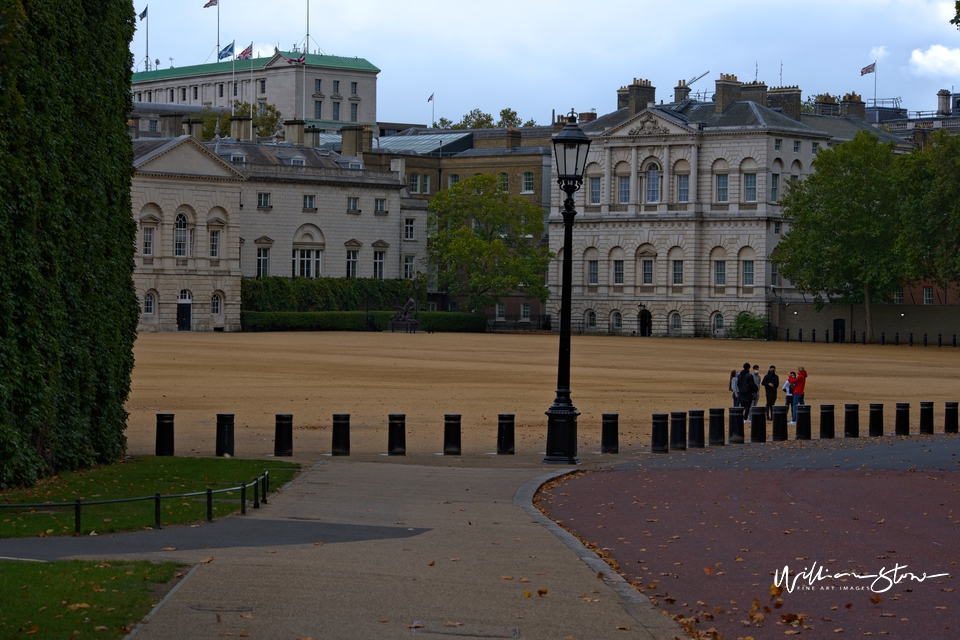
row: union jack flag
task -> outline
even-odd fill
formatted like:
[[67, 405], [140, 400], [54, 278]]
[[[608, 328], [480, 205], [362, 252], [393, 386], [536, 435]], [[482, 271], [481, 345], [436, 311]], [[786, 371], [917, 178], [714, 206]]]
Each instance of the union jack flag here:
[[876, 73], [876, 62], [874, 62], [861, 69], [861, 76], [872, 73]]
[[218, 5], [218, 0], [209, 0], [204, 6], [204, 8], [208, 8], [213, 7]]
[[305, 54], [303, 54], [298, 58], [286, 58], [286, 62], [289, 64], [305, 64]]
[[239, 60], [252, 59], [253, 55], [253, 45], [251, 44], [237, 55]]

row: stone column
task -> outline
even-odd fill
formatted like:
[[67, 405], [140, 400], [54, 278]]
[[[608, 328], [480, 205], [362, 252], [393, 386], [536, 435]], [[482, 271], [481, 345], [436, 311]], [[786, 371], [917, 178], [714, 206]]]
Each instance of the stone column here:
[[631, 150], [631, 174], [630, 179], [631, 199], [631, 204], [634, 206], [635, 210], [639, 207], [640, 200], [638, 190], [638, 173], [639, 169], [638, 164], [638, 150], [636, 146], [633, 146]]
[[691, 145], [691, 169], [689, 191], [689, 201], [691, 205], [695, 205], [698, 201], [698, 147], [696, 143]]
[[611, 196], [612, 170], [611, 164], [612, 162], [612, 149], [607, 145], [604, 150], [605, 155], [604, 178], [604, 184], [606, 193], [601, 196], [601, 201], [606, 207], [605, 211], [609, 211], [609, 206], [613, 200]]

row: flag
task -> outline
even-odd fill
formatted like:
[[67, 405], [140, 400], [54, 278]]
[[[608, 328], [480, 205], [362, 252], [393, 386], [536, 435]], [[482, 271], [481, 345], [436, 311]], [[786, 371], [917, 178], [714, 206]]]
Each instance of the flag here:
[[208, 8], [213, 7], [218, 5], [218, 0], [209, 0], [204, 6], [203, 8]]
[[235, 41], [229, 45], [225, 46], [218, 54], [218, 60], [221, 60], [225, 58], [229, 58], [234, 56], [235, 46], [234, 48]]
[[147, 17], [148, 11], [148, 7], [145, 7], [144, 11], [143, 12], [139, 14], [139, 20], [142, 21]]
[[238, 60], [252, 59], [253, 55], [253, 47], [252, 43], [238, 55]]
[[305, 54], [303, 54], [298, 58], [286, 58], [287, 64], [305, 64]]
[[433, 101], [434, 99], [434, 95], [436, 95], [432, 93], [430, 97], [429, 97], [427, 101], [428, 103]]
[[874, 62], [861, 69], [861, 76], [872, 73], [876, 73], [876, 62]]

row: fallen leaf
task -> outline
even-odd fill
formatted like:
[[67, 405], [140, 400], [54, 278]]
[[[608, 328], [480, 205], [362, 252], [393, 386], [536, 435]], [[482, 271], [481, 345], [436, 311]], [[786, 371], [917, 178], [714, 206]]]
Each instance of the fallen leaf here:
[[239, 635], [239, 637], [249, 637], [249, 633], [245, 630], [243, 630]]
[[446, 627], [456, 627], [463, 626], [463, 623], [459, 622], [456, 622], [446, 621], [445, 624]]
[[846, 609], [851, 609], [853, 605], [852, 603], [847, 603], [845, 606]]
[[176, 547], [165, 547], [161, 549], [164, 551], [175, 551], [176, 549]]
[[431, 566], [431, 567], [435, 565], [435, 561], [429, 561], [431, 562], [427, 563], [427, 566]]
[[389, 619], [385, 618], [379, 620], [380, 623], [385, 623], [389, 622]]
[[528, 583], [531, 581], [523, 576], [519, 581], [521, 583]]
[[86, 603], [79, 603], [77, 604], [69, 605], [68, 608], [73, 611], [75, 611], [79, 609], [83, 609], [90, 608], [90, 605]]
[[537, 595], [541, 597], [542, 597], [548, 593], [548, 590], [546, 589], [538, 589], [537, 591]]
[[246, 619], [251, 619], [254, 617], [253, 614], [249, 613], [240, 614], [240, 617]]
[[630, 627], [624, 626], [619, 626], [615, 628], [617, 629], [616, 630], [626, 631], [630, 631], [631, 630]]
[[876, 604], [878, 604], [883, 601], [879, 594], [877, 594], [870, 598], [871, 603]]
[[714, 573], [714, 569], [708, 566], [703, 568], [703, 570], [706, 575], [710, 575]]
[[499, 578], [501, 580], [513, 580], [513, 576], [500, 575]]
[[93, 627], [95, 631], [104, 631], [108, 630], [108, 627], [100, 625], [100, 626]]
[[323, 546], [324, 544], [324, 542], [320, 541], [322, 542], [318, 542], [314, 543], [314, 546]]
[[200, 563], [207, 564], [211, 563], [214, 559], [214, 556], [211, 556], [207, 558], [200, 561]]
[[524, 593], [524, 597], [526, 598], [530, 598], [532, 595], [530, 591], [529, 590], [525, 590]]
[[935, 606], [935, 609], [940, 610], [947, 610], [947, 607], [945, 606]]
[[453, 557], [455, 558], [450, 558], [451, 563], [452, 562], [458, 561], [461, 559], [458, 557]]
[[833, 630], [834, 633], [842, 633], [843, 631], [843, 629], [842, 628], [838, 628]]

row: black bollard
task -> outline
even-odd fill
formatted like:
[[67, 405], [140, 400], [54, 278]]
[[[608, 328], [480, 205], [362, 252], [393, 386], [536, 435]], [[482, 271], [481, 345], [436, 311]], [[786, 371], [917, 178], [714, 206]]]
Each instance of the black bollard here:
[[869, 424], [869, 437], [880, 437], [884, 435], [883, 412], [883, 403], [870, 403]]
[[927, 402], [920, 402], [920, 422], [919, 429], [921, 434], [930, 435], [934, 434], [934, 428], [933, 401]]
[[845, 409], [844, 422], [844, 438], [860, 438], [859, 427], [859, 404], [853, 403], [848, 403], [844, 405]]
[[704, 448], [705, 444], [704, 433], [704, 410], [691, 410], [688, 412], [689, 418], [689, 432], [688, 436], [689, 440], [688, 445], [691, 448]]
[[895, 428], [895, 435], [902, 436], [908, 436], [910, 432], [909, 416], [910, 410], [910, 403], [896, 403]]
[[938, 333], [937, 342], [937, 346], [938, 348], [942, 348], [942, 333]]
[[816, 343], [816, 331], [814, 328], [811, 332], [811, 341], [812, 343]]
[[801, 342], [801, 344], [803, 340], [802, 337], [803, 337], [802, 328], [801, 328], [799, 329], [798, 330], [798, 342]]
[[234, 432], [234, 414], [225, 414], [217, 413], [216, 438], [215, 448], [217, 457], [230, 456], [234, 456], [235, 443]]
[[899, 346], [899, 332], [895, 332], [895, 340], [894, 344], [895, 346]]
[[744, 407], [731, 407], [729, 410], [728, 429], [729, 431], [728, 440], [730, 444], [744, 444]]
[[923, 343], [922, 341], [923, 347], [927, 347], [928, 345], [928, 334], [925, 332], [923, 335]]
[[444, 455], [461, 455], [461, 414], [444, 414], [444, 440], [443, 451]]
[[275, 448], [274, 455], [277, 457], [287, 457], [293, 455], [293, 441], [292, 428], [293, 414], [275, 414]]
[[835, 439], [835, 428], [834, 405], [830, 404], [820, 404], [820, 439]]
[[785, 342], [789, 342], [790, 340], [790, 330], [788, 327], [785, 331]]
[[866, 333], [865, 331], [861, 333], [861, 345], [865, 345], [866, 343]]
[[955, 348], [957, 347], [957, 338], [956, 334], [953, 334], [952, 339], [952, 347]]
[[810, 405], [797, 405], [796, 422], [796, 440], [810, 440], [812, 436], [811, 417], [811, 409]]
[[830, 333], [829, 329], [828, 329], [824, 331], [824, 342], [829, 344], [830, 340]]
[[788, 440], [788, 432], [787, 409], [786, 405], [773, 405], [772, 432], [772, 441], [784, 441]]
[[174, 414], [170, 413], [156, 413], [156, 456], [175, 456], [174, 439]]
[[944, 432], [954, 434], [958, 433], [958, 402], [945, 402], [944, 427]]
[[914, 346], [913, 334], [911, 331], [909, 334], [909, 346], [912, 347]]
[[497, 452], [498, 455], [515, 455], [515, 418], [514, 414], [500, 413], [498, 417]]
[[331, 455], [336, 456], [350, 456], [350, 414], [333, 414], [332, 419], [332, 440]]
[[722, 446], [725, 444], [724, 423], [724, 416], [725, 410], [722, 408], [709, 408], [709, 444], [712, 446]]
[[652, 445], [651, 449], [652, 453], [668, 453], [668, 441], [669, 437], [668, 432], [668, 414], [664, 413], [654, 413], [652, 416]]
[[670, 450], [686, 451], [687, 437], [686, 412], [682, 411], [674, 411], [670, 413]]
[[601, 454], [619, 454], [618, 422], [619, 413], [602, 413], [602, 419], [601, 442]]
[[405, 435], [405, 414], [389, 414], [388, 419], [388, 455], [397, 455], [404, 456], [406, 452]]
[[851, 335], [851, 339], [850, 343], [853, 344], [857, 343], [856, 342], [856, 330], [852, 330]]
[[881, 332], [881, 346], [884, 346], [885, 344], [885, 332]]
[[750, 443], [762, 443], [766, 442], [766, 411], [765, 407], [757, 406], [751, 407], [751, 428]]

